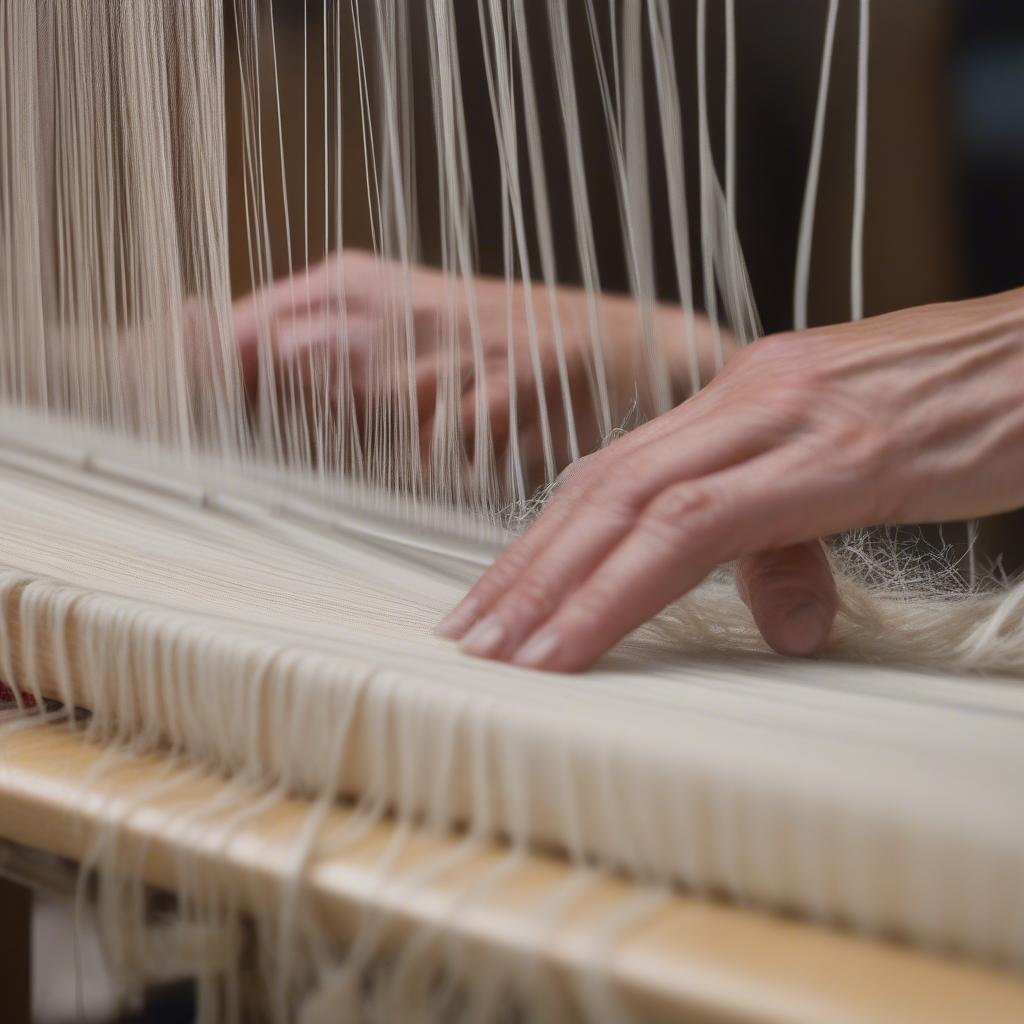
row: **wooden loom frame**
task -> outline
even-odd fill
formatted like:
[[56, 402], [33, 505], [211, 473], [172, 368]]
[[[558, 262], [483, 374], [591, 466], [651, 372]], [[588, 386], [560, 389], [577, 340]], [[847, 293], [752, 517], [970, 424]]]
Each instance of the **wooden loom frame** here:
[[[1008, 1024], [1024, 1020], [1024, 981], [1015, 975], [808, 923], [675, 893], [657, 912], [626, 934], [609, 956], [609, 972], [627, 1006], [645, 1021], [685, 1021], [689, 1024], [867, 1024], [871, 1022], [938, 1024]], [[126, 801], [167, 779], [167, 768], [157, 756], [128, 758], [90, 783], [88, 793], [75, 783], [93, 771], [104, 752], [60, 725], [39, 723], [0, 736], [0, 839], [76, 860], [88, 850], [97, 829], [116, 817]], [[379, 823], [350, 853], [310, 864], [305, 890], [318, 914], [337, 938], [349, 935], [356, 912], [371, 902], [399, 928], [440, 921], [448, 925], [446, 892], [469, 883], [501, 859], [497, 846], [390, 906], [374, 872], [375, 861], [393, 833], [389, 825]], [[217, 838], [198, 860], [203, 881], [220, 887], [253, 912], [269, 908], [287, 878], [288, 848], [309, 805], [291, 800], [241, 828], [226, 847]], [[457, 923], [461, 938], [497, 949], [519, 950], [528, 937], [531, 901], [572, 870], [556, 856], [531, 855], [498, 897], [466, 910]], [[172, 799], [153, 802], [132, 814], [124, 833], [127, 853], [140, 854], [145, 880], [157, 889], [171, 886], [175, 856], [186, 841], [169, 826], [176, 815], [207, 802], [222, 780], [209, 777], [187, 782]], [[632, 887], [625, 881], [604, 881], [558, 922], [540, 956], [559, 980], [583, 963], [590, 949], [591, 923], [631, 897]], [[402, 862], [410, 867], [456, 843], [421, 831], [413, 836]], [[330, 811], [329, 824], [342, 824], [352, 812], [338, 806]], [[0, 919], [14, 897], [10, 889], [0, 891]]]

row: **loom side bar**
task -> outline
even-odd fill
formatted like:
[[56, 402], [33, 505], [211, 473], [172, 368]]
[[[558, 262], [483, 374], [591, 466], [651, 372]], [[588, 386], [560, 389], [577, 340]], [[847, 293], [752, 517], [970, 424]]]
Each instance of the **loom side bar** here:
[[[1016, 976], [790, 920], [672, 894], [617, 942], [610, 956], [610, 977], [628, 1005], [649, 1021], [684, 1019], [695, 1024], [809, 1024], [886, 1022], [944, 1024], [974, 1020], [1008, 1024], [1024, 1019], [1024, 982]], [[375, 824], [352, 850], [312, 862], [306, 881], [311, 901], [334, 936], [343, 940], [368, 904], [384, 912], [400, 932], [412, 925], [456, 926], [469, 944], [480, 943], [501, 956], [536, 938], [527, 906], [569, 877], [570, 867], [555, 857], [527, 856], [508, 884], [455, 919], [450, 916], [453, 895], [507, 858], [507, 852], [488, 846], [411, 895], [400, 886], [382, 885], [376, 866], [394, 831], [388, 824]], [[103, 772], [96, 769], [109, 754], [56, 725], [28, 725], [0, 735], [0, 837], [24, 846], [78, 859], [102, 826], [117, 819], [126, 803], [167, 777], [168, 766], [158, 757], [117, 756]], [[144, 878], [156, 888], [171, 888], [184, 843], [205, 877], [253, 911], [267, 911], [287, 879], [290, 846], [309, 805], [287, 800], [265, 816], [247, 824], [225, 844], [216, 827], [190, 840], [170, 826], [183, 813], [207, 802], [224, 782], [185, 773], [174, 794], [138, 807], [120, 827], [130, 850], [145, 847]], [[636, 896], [637, 890], [620, 880], [601, 879], [558, 920], [543, 948], [545, 962], [561, 980], [584, 963], [595, 922]], [[398, 871], [411, 870], [456, 848], [457, 840], [413, 830]], [[329, 827], [343, 828], [352, 812], [337, 807], [329, 812]]]

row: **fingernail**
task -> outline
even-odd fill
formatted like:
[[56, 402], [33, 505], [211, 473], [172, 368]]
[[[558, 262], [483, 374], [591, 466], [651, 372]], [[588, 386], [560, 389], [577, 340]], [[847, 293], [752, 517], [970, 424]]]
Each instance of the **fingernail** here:
[[497, 654], [507, 638], [507, 630], [503, 622], [494, 615], [483, 618], [464, 638], [459, 645], [461, 652], [478, 657], [491, 657]]
[[787, 612], [780, 624], [780, 630], [786, 649], [783, 653], [796, 657], [807, 657], [818, 653], [827, 643], [831, 631], [833, 616], [829, 609], [818, 601], [809, 601], [796, 606]]
[[472, 598], [467, 597], [447, 616], [440, 623], [436, 628], [437, 635], [447, 639], [457, 640], [461, 638], [477, 619], [479, 608], [479, 602]]
[[516, 654], [512, 660], [513, 664], [524, 667], [541, 667], [559, 647], [560, 638], [556, 630], [544, 628], [536, 632]]

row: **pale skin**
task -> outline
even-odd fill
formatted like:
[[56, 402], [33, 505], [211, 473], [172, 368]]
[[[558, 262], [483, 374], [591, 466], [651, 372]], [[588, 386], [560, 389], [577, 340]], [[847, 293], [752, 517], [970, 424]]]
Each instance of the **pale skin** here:
[[[982, 299], [907, 310], [855, 323], [766, 338], [732, 355], [723, 372], [698, 394], [572, 467], [535, 524], [490, 567], [438, 629], [469, 654], [542, 670], [577, 671], [590, 667], [619, 640], [699, 584], [718, 565], [736, 562], [738, 587], [767, 643], [783, 655], [810, 656], [826, 648], [837, 610], [836, 589], [820, 537], [881, 523], [941, 522], [985, 516], [1024, 506], [1024, 289]], [[666, 329], [680, 325], [663, 309]]]
[[[571, 461], [561, 389], [550, 292], [544, 286], [532, 285], [529, 308], [524, 300], [525, 287], [516, 283], [510, 290], [502, 278], [472, 278], [471, 293], [462, 279], [420, 266], [406, 272], [400, 265], [356, 250], [341, 252], [303, 273], [287, 278], [236, 303], [233, 316], [243, 371], [251, 386], [255, 380], [259, 334], [265, 328], [278, 363], [302, 366], [312, 355], [345, 356], [357, 401], [365, 395], [368, 358], [389, 320], [403, 333], [406, 308], [410, 309], [417, 356], [414, 371], [420, 418], [420, 440], [425, 449], [430, 440], [439, 380], [438, 355], [443, 352], [454, 324], [461, 365], [467, 371], [460, 398], [463, 433], [471, 453], [480, 378], [472, 372], [474, 333], [481, 346], [485, 390], [483, 406], [499, 457], [508, 442], [510, 401], [508, 339], [512, 337], [518, 440], [528, 478], [539, 485], [544, 473], [539, 402], [529, 341], [531, 314], [537, 331], [539, 362], [557, 468]], [[592, 311], [582, 290], [564, 287], [554, 291], [580, 452], [592, 451], [602, 442], [592, 389], [588, 385], [591, 313], [595, 314], [602, 329], [612, 425], [617, 426], [632, 412], [646, 418], [651, 414], [651, 397], [643, 386], [637, 389], [640, 323], [635, 304], [623, 296], [601, 295]], [[683, 328], [680, 310], [665, 304], [654, 308], [653, 319], [676, 401], [691, 394], [690, 366], [680, 342]], [[696, 327], [701, 384], [714, 374], [714, 345], [707, 322], [699, 317]], [[395, 394], [405, 396], [405, 380], [394, 380]]]

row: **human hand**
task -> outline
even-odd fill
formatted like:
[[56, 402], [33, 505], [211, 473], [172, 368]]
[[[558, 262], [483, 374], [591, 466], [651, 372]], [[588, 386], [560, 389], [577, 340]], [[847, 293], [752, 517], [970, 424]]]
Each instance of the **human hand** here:
[[[305, 365], [344, 366], [344, 373], [320, 376], [347, 380], [357, 407], [366, 403], [371, 378], [381, 388], [381, 355], [389, 344], [403, 353], [408, 323], [416, 346], [413, 373], [421, 447], [426, 458], [433, 439], [436, 409], [453, 339], [459, 380], [460, 426], [465, 450], [472, 455], [480, 416], [486, 417], [495, 455], [501, 459], [510, 441], [514, 397], [516, 440], [529, 482], [540, 484], [546, 469], [560, 469], [571, 461], [574, 453], [562, 390], [555, 327], [559, 326], [578, 453], [594, 450], [609, 429], [621, 426], [635, 406], [641, 418], [654, 414], [653, 397], [643, 383], [641, 320], [635, 303], [627, 297], [600, 295], [591, 303], [583, 289], [558, 287], [553, 311], [550, 291], [542, 285], [507, 284], [502, 278], [474, 278], [470, 283], [421, 266], [409, 269], [366, 253], [345, 250], [315, 267], [238, 301], [234, 310], [234, 325], [245, 379], [251, 392], [256, 392], [262, 351], [269, 353], [271, 367], [293, 369], [300, 380]], [[663, 354], [673, 402], [692, 393], [691, 368], [684, 345], [685, 323], [677, 307], [656, 306], [651, 315], [658, 346]], [[711, 379], [714, 363], [712, 332], [700, 317], [695, 325], [701, 381]], [[596, 380], [592, 340], [595, 316], [600, 329], [609, 400], [603, 404]], [[393, 374], [388, 385], [395, 400], [405, 400], [409, 392], [406, 362], [393, 358], [383, 372]], [[543, 418], [552, 438], [550, 467], [545, 465]], [[531, 348], [531, 315], [536, 331], [536, 354]]]
[[998, 513], [1024, 504], [1024, 294], [1023, 290], [980, 300], [919, 308], [855, 323], [763, 339], [732, 357], [721, 375], [697, 396], [586, 460], [558, 491], [533, 527], [495, 562], [438, 630], [471, 654], [547, 670], [583, 670], [628, 633], [699, 583], [716, 565], [739, 560], [739, 583], [767, 642], [782, 653], [810, 654], [824, 647], [836, 610], [835, 590], [817, 537], [875, 524], [957, 520]]

